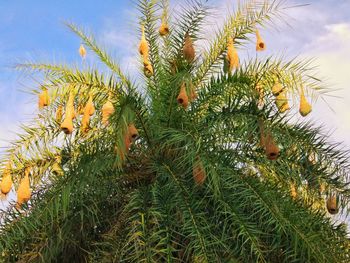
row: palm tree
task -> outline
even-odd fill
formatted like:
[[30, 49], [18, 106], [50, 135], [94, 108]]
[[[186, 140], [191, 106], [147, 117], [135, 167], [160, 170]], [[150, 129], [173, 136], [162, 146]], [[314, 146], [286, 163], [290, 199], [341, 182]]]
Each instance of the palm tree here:
[[317, 79], [310, 61], [294, 59], [289, 61], [274, 56], [261, 60], [254, 58], [239, 62], [239, 49], [245, 48], [250, 39], [256, 39], [258, 53], [267, 47], [259, 30], [280, 18], [286, 7], [285, 1], [242, 1], [226, 18], [223, 26], [217, 29], [215, 37], [201, 52], [198, 48], [199, 37], [207, 28], [207, 19], [211, 12], [206, 1], [195, 0], [178, 12], [170, 12], [168, 0], [139, 0], [136, 7], [140, 13], [140, 66], [143, 81], [132, 81], [106, 52], [98, 46], [94, 38], [72, 24], [67, 26], [81, 38], [83, 44], [79, 50], [82, 57], [93, 52], [109, 69], [102, 72], [91, 67], [75, 67], [37, 63], [25, 63], [17, 66], [23, 71], [39, 73], [40, 85], [33, 90], [39, 97], [40, 114], [9, 147], [3, 160], [1, 191], [5, 194], [10, 191], [13, 179], [18, 199], [3, 212], [0, 234], [0, 257], [3, 262], [335, 262], [349, 262], [349, 243], [345, 224], [337, 223], [327, 214], [346, 213], [349, 199], [348, 155], [336, 145], [328, 144], [320, 129], [309, 122], [296, 120], [289, 111], [289, 101], [300, 101], [300, 112], [304, 117], [312, 110], [307, 98], [321, 97], [325, 90], [321, 81]]

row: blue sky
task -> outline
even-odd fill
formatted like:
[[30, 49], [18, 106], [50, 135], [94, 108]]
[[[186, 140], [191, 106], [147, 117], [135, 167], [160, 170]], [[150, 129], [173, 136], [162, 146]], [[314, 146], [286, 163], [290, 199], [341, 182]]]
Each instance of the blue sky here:
[[[107, 0], [101, 1], [77, 0], [73, 1], [13, 0], [0, 2], [0, 147], [8, 145], [7, 140], [14, 138], [20, 122], [29, 120], [36, 111], [36, 98], [24, 92], [30, 89], [33, 82], [29, 77], [24, 77], [12, 68], [15, 63], [31, 60], [42, 62], [54, 62], [79, 63], [79, 57], [77, 51], [80, 43], [79, 39], [64, 26], [63, 21], [71, 21], [86, 28], [95, 33], [97, 40], [105, 46], [121, 63], [123, 68], [127, 69], [134, 75], [137, 67], [136, 49], [138, 40], [135, 31], [137, 15], [131, 0]], [[350, 149], [350, 91], [350, 76], [350, 15], [350, 1], [346, 0], [289, 0], [290, 5], [310, 3], [310, 6], [285, 11], [292, 28], [281, 23], [277, 24], [279, 30], [271, 30], [267, 29], [262, 32], [269, 47], [266, 54], [283, 53], [290, 57], [297, 55], [318, 58], [317, 62], [320, 66], [320, 72], [330, 84], [339, 98], [326, 98], [334, 111], [330, 110], [325, 103], [319, 102], [315, 105], [313, 113], [309, 118], [320, 124], [326, 125], [326, 130], [333, 132], [332, 141], [344, 141]], [[211, 4], [223, 12], [238, 0], [208, 0]], [[239, 51], [243, 54], [253, 55], [253, 42], [251, 49]], [[94, 57], [88, 56], [88, 63], [97, 63]], [[175, 9], [179, 1], [172, 1]], [[220, 20], [219, 16], [216, 21]]]
[[[71, 21], [97, 33], [97, 37], [103, 37], [111, 27], [125, 31], [129, 26], [128, 21], [132, 21], [127, 17], [131, 1], [111, 0], [104, 0], [102, 5], [99, 1], [73, 1], [15, 0], [13, 1], [0, 1], [0, 123], [2, 123], [0, 130], [0, 147], [8, 145], [4, 140], [15, 138], [12, 131], [17, 131], [18, 125], [22, 120], [26, 121], [30, 119], [34, 109], [31, 105], [36, 104], [33, 97], [23, 92], [30, 90], [32, 82], [28, 77], [24, 78], [13, 67], [16, 63], [26, 61], [78, 63], [77, 49], [80, 43], [79, 39], [69, 31], [63, 23], [65, 21]], [[118, 57], [123, 56], [122, 52], [115, 52]]]

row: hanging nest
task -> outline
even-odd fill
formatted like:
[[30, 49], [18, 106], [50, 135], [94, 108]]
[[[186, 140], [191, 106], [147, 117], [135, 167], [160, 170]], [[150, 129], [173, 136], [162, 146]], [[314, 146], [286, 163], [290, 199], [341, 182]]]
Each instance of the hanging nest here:
[[12, 169], [10, 161], [9, 161], [3, 171], [3, 175], [0, 187], [1, 193], [2, 195], [6, 196], [11, 190], [13, 183], [11, 173], [11, 169]]
[[61, 123], [63, 114], [63, 109], [62, 105], [60, 105], [57, 107], [56, 114], [56, 118], [55, 118], [57, 123]]
[[81, 44], [79, 48], [79, 54], [83, 60], [84, 59], [85, 59], [87, 53], [85, 48], [83, 44]]
[[85, 107], [84, 108], [82, 121], [81, 126], [81, 131], [82, 133], [86, 133], [89, 131], [90, 127], [89, 125], [90, 121], [90, 116], [94, 115], [95, 109], [93, 102], [92, 95], [91, 96], [90, 94], [89, 99]]
[[239, 67], [239, 59], [237, 51], [234, 46], [233, 39], [231, 38], [229, 38], [227, 46], [227, 51], [226, 60], [228, 63], [228, 68], [229, 72], [231, 72]]
[[328, 212], [333, 215], [337, 214], [339, 210], [337, 202], [337, 199], [335, 195], [331, 195], [327, 200], [326, 205]]
[[169, 34], [169, 28], [168, 24], [166, 20], [166, 12], [164, 12], [162, 16], [162, 21], [161, 25], [159, 29], [159, 33], [161, 36], [165, 36]]
[[148, 59], [144, 61], [144, 73], [146, 77], [151, 78], [149, 77], [153, 76], [154, 73], [153, 68], [151, 64]]
[[190, 33], [186, 33], [184, 43], [183, 49], [183, 53], [184, 57], [188, 63], [192, 63], [195, 58], [195, 50], [193, 44], [193, 42], [189, 34]]
[[184, 109], [187, 109], [189, 103], [189, 99], [186, 91], [186, 86], [184, 82], [183, 82], [181, 86], [179, 94], [177, 98], [177, 102], [181, 105], [182, 105]]
[[71, 134], [73, 131], [73, 119], [75, 118], [74, 101], [74, 93], [72, 92], [70, 92], [69, 98], [67, 103], [66, 108], [65, 118], [61, 126], [62, 131], [66, 134]]
[[72, 92], [70, 92], [69, 98], [67, 103], [66, 108], [65, 118], [61, 125], [61, 127], [62, 131], [66, 134], [71, 134], [73, 131], [73, 119], [75, 118], [74, 101], [74, 93]]
[[271, 133], [268, 133], [265, 137], [265, 151], [266, 155], [269, 160], [275, 160], [278, 158], [279, 154], [279, 148], [274, 141], [273, 137], [272, 137]]
[[290, 186], [290, 194], [293, 200], [295, 200], [297, 196], [297, 192], [296, 187], [294, 183], [291, 183]]
[[166, 23], [162, 23], [160, 27], [159, 32], [161, 36], [165, 36], [169, 34], [169, 28], [167, 24]]
[[113, 114], [115, 110], [113, 105], [110, 100], [109, 98], [108, 100], [102, 107], [102, 121], [103, 125], [108, 125], [109, 123], [109, 117]]
[[203, 165], [202, 161], [197, 157], [194, 163], [193, 164], [193, 178], [196, 184], [196, 185], [200, 186], [203, 185], [206, 179], [206, 172]]
[[140, 55], [145, 56], [143, 57], [148, 57], [149, 51], [148, 43], [145, 36], [145, 29], [143, 24], [141, 28], [142, 34], [139, 46], [139, 51]]
[[305, 94], [304, 96], [304, 91], [302, 91], [300, 98], [300, 106], [299, 111], [301, 115], [301, 116], [305, 117], [306, 116], [312, 111], [312, 107], [308, 102], [306, 99]]
[[277, 96], [283, 91], [283, 87], [281, 83], [277, 81], [277, 83], [276, 81], [272, 88], [272, 92], [274, 96]]
[[25, 173], [24, 177], [21, 181], [18, 188], [17, 193], [17, 208], [21, 208], [21, 206], [29, 201], [31, 196], [30, 183], [29, 177], [30, 169], [32, 168], [28, 167], [26, 168], [25, 169]]
[[89, 97], [89, 99], [85, 107], [84, 112], [84, 113], [87, 112], [91, 117], [95, 112], [95, 107], [93, 102], [93, 98], [91, 94]]
[[256, 30], [256, 51], [264, 51], [266, 48], [265, 42], [263, 40], [260, 34], [259, 30]]
[[288, 100], [284, 91], [282, 91], [276, 96], [275, 101], [277, 107], [280, 112], [283, 113], [287, 110], [291, 109], [290, 108], [288, 101]]
[[39, 95], [39, 97], [38, 106], [40, 110], [47, 106], [49, 106], [50, 102], [49, 93], [48, 95], [48, 91], [45, 87], [42, 92]]
[[138, 132], [134, 124], [132, 123], [128, 125], [128, 135], [131, 140], [133, 140], [137, 139], [138, 135]]

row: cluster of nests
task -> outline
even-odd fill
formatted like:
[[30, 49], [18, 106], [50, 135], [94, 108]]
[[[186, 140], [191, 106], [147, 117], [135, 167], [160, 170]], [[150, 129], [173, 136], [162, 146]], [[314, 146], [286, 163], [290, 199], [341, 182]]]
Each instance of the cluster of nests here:
[[[263, 121], [259, 121], [260, 133], [260, 145], [264, 150], [266, 155], [269, 160], [275, 160], [278, 158], [280, 150], [271, 133], [265, 129]], [[224, 58], [224, 72], [229, 73], [238, 69], [240, 65], [238, 53], [235, 47], [233, 37], [228, 37], [227, 44], [226, 55]], [[189, 83], [182, 82], [177, 99], [178, 104], [182, 106], [186, 110], [191, 102], [197, 98], [197, 94], [195, 86], [190, 80]], [[290, 109], [285, 89], [276, 77], [275, 82], [271, 90], [275, 98], [275, 103], [279, 112], [283, 113]], [[142, 57], [143, 64], [146, 77], [151, 77], [154, 73], [149, 57], [149, 44], [146, 39], [144, 26], [142, 26], [141, 31], [142, 32], [141, 39], [139, 46], [139, 52]], [[192, 39], [189, 33], [187, 32], [184, 37], [184, 41], [182, 51], [182, 56], [189, 65], [195, 60], [196, 54]], [[197, 156], [193, 165], [193, 178], [197, 185], [202, 185], [206, 178], [206, 173], [201, 159]], [[301, 116], [305, 117], [312, 111], [312, 107], [306, 99], [303, 88], [301, 88], [299, 112]], [[333, 195], [326, 201], [326, 206], [330, 214], [334, 214], [338, 213], [337, 197]], [[259, 30], [256, 30], [256, 51], [262, 51], [266, 50], [266, 45], [260, 34]], [[162, 18], [162, 23], [159, 29], [159, 33], [162, 37], [168, 35], [170, 31], [164, 15]], [[256, 89], [259, 94], [259, 104], [263, 104], [264, 90], [260, 84], [256, 84]], [[291, 195], [295, 200], [297, 193], [294, 183], [291, 186]], [[176, 73], [176, 62], [172, 62], [172, 73]]]
[[[66, 134], [72, 134], [74, 129], [73, 121], [77, 116], [74, 105], [75, 98], [74, 91], [70, 91], [64, 114], [62, 105], [57, 107], [56, 116], [55, 116], [57, 123], [60, 123], [61, 130]], [[24, 175], [20, 182], [17, 191], [17, 208], [21, 208], [23, 204], [28, 202], [31, 197], [30, 180], [31, 167], [24, 167]], [[86, 134], [90, 129], [90, 118], [95, 112], [95, 108], [92, 95], [90, 94], [85, 106], [77, 112], [82, 115], [82, 117], [80, 128], [80, 132]], [[138, 136], [138, 131], [133, 123], [129, 123], [126, 128], [126, 131], [124, 135], [124, 150], [116, 148], [115, 150], [119, 155], [120, 159], [123, 161], [131, 146]], [[9, 160], [3, 171], [3, 177], [0, 186], [2, 197], [6, 197], [11, 190], [13, 185], [12, 177], [11, 173], [12, 169], [12, 164]], [[111, 94], [103, 105], [101, 111], [101, 123], [106, 126], [109, 124], [109, 119], [115, 110], [111, 100]], [[47, 88], [43, 87], [42, 91], [39, 95], [38, 105], [40, 110], [50, 105], [50, 97]], [[62, 175], [63, 171], [61, 165], [61, 157], [57, 155], [51, 169], [54, 174]], [[79, 48], [80, 53], [83, 51], [86, 49]], [[62, 121], [63, 113], [65, 118]]]
[[[60, 125], [62, 131], [66, 134], [72, 134], [74, 129], [73, 122], [77, 115], [74, 106], [75, 94], [71, 91], [65, 108], [65, 112], [63, 122], [63, 106], [58, 106], [56, 113], [56, 120]], [[276, 160], [279, 155], [279, 149], [271, 134], [265, 130], [263, 122], [259, 122], [260, 130], [260, 145], [265, 151], [266, 155], [269, 160]], [[229, 73], [239, 68], [239, 58], [238, 53], [234, 45], [234, 38], [229, 37], [227, 41], [227, 46], [226, 55], [224, 59], [224, 71]], [[153, 76], [154, 72], [149, 56], [149, 45], [146, 39], [144, 25], [141, 29], [142, 34], [139, 46], [139, 52], [142, 57], [144, 72], [147, 77]], [[186, 110], [190, 102], [194, 101], [197, 97], [195, 85], [191, 81], [187, 85], [184, 81], [181, 85], [179, 93], [177, 97], [177, 102]], [[29, 176], [31, 168], [28, 167], [24, 169], [24, 177], [22, 178], [17, 191], [17, 206], [19, 207], [30, 199], [31, 195]], [[95, 112], [95, 108], [92, 95], [91, 93], [85, 106], [78, 110], [82, 117], [80, 128], [80, 133], [87, 133], [90, 129], [90, 118]], [[276, 81], [272, 88], [272, 94], [274, 95], [277, 108], [282, 113], [290, 109], [285, 91], [280, 83]], [[138, 131], [132, 122], [127, 126], [127, 131], [124, 137], [124, 143], [125, 147], [124, 151], [120, 149], [115, 149], [123, 161], [132, 143], [138, 137]], [[192, 39], [189, 33], [185, 33], [182, 53], [183, 57], [188, 64], [193, 63], [196, 55]], [[200, 157], [197, 156], [194, 161], [192, 171], [194, 180], [197, 185], [201, 185], [205, 182], [206, 176], [206, 172]], [[10, 191], [12, 187], [11, 166], [11, 162], [9, 162], [4, 171], [0, 189], [3, 195], [7, 195]], [[101, 108], [102, 122], [103, 125], [108, 125], [109, 118], [115, 111], [110, 95]], [[300, 100], [300, 106], [299, 111], [302, 116], [306, 116], [311, 112], [312, 108], [306, 99], [302, 88]], [[50, 102], [49, 92], [44, 87], [42, 91], [39, 95], [39, 109], [49, 106]], [[331, 196], [327, 201], [327, 208], [330, 214], [335, 214], [338, 212], [337, 200], [335, 196]], [[170, 33], [165, 12], [162, 17], [162, 22], [158, 33], [163, 37]], [[266, 46], [258, 30], [256, 30], [256, 51], [264, 51]], [[61, 159], [58, 157], [53, 166], [55, 171], [60, 175], [62, 170], [59, 164]], [[79, 48], [79, 54], [84, 60], [87, 54], [85, 47], [81, 44]], [[263, 89], [260, 84], [255, 87], [260, 95], [259, 103], [262, 103], [263, 93]], [[296, 199], [297, 193], [294, 183], [291, 186], [291, 196]]]
[[[234, 38], [229, 37], [227, 41], [227, 46], [226, 55], [224, 59], [224, 70], [227, 74], [239, 68], [240, 63], [238, 53], [234, 45]], [[142, 57], [144, 68], [144, 72], [147, 77], [151, 77], [154, 73], [152, 65], [149, 58], [149, 44], [146, 39], [144, 26], [142, 25], [141, 31], [142, 33], [139, 48], [139, 52]], [[282, 85], [277, 79], [272, 89], [272, 90], [278, 110], [282, 113], [290, 109], [290, 108], [286, 94], [286, 90], [284, 90]], [[177, 99], [178, 103], [186, 109], [191, 101], [195, 100], [197, 97], [196, 91], [194, 85], [190, 82], [187, 88], [185, 83], [182, 83]], [[189, 64], [194, 61], [196, 54], [192, 39], [189, 33], [187, 32], [184, 37], [184, 42], [182, 52], [183, 57]], [[312, 111], [312, 108], [305, 97], [303, 88], [302, 87], [300, 97], [300, 103], [299, 112], [304, 117]], [[259, 30], [256, 30], [256, 51], [262, 51], [266, 50], [266, 45], [260, 34]], [[170, 31], [164, 14], [163, 13], [161, 25], [159, 29], [159, 33], [162, 37], [168, 35]], [[262, 101], [264, 90], [259, 83], [256, 88], [260, 95], [260, 104]], [[171, 65], [175, 67], [177, 65]]]

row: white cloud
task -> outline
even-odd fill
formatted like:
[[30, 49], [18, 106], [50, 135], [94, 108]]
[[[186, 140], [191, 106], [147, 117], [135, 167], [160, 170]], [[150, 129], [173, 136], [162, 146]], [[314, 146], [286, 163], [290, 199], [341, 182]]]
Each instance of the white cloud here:
[[349, 136], [350, 132], [350, 80], [350, 54], [349, 50], [350, 44], [350, 23], [340, 23], [336, 24], [329, 24], [324, 26], [325, 33], [317, 37], [311, 42], [306, 45], [307, 55], [316, 58], [316, 62], [319, 66], [319, 70], [322, 76], [327, 76], [328, 80], [332, 87], [335, 98], [326, 98], [327, 103], [331, 106], [334, 111], [333, 113], [324, 102], [320, 101], [316, 104], [314, 111], [314, 116], [328, 128], [334, 130], [333, 136], [334, 141], [345, 141], [348, 149], [350, 145], [350, 140]]
[[323, 52], [327, 53], [331, 53], [335, 51], [339, 51], [338, 49], [344, 50], [350, 41], [350, 23], [339, 23], [335, 24], [328, 24], [324, 26], [324, 33], [315, 37], [312, 42], [306, 45], [307, 50], [313, 50], [319, 53]]
[[108, 46], [111, 49], [120, 50], [124, 52], [129, 52], [137, 47], [137, 44], [138, 34], [135, 34], [136, 30], [136, 25], [132, 29], [133, 32], [134, 30], [134, 34], [130, 32], [131, 31], [124, 27], [118, 27], [111, 24], [111, 22], [106, 22], [106, 24], [99, 34], [100, 35], [99, 37], [104, 45]]

